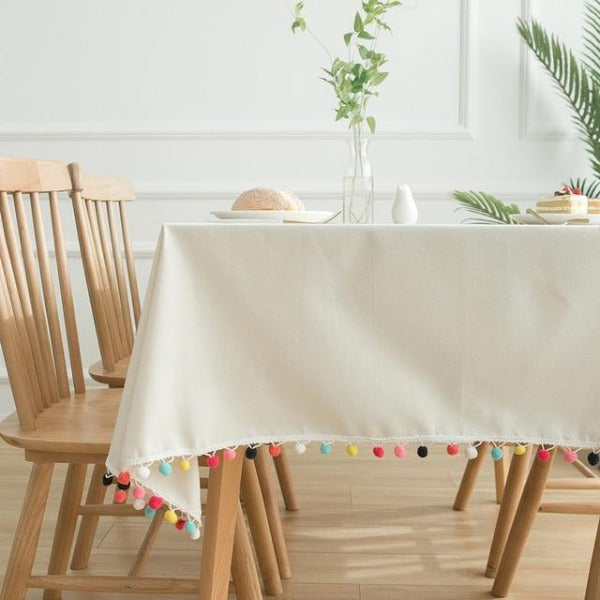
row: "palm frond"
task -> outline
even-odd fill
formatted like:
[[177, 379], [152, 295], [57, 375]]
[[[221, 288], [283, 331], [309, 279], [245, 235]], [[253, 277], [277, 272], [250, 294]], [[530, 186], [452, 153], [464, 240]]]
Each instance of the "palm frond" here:
[[587, 68], [594, 79], [598, 84], [600, 81], [600, 0], [589, 0], [585, 3], [584, 22], [584, 62]]
[[581, 189], [582, 194], [592, 199], [600, 198], [600, 180], [595, 180], [589, 181], [585, 178], [580, 178], [574, 179], [570, 178], [568, 185], [571, 189]]
[[517, 222], [510, 215], [517, 214], [521, 211], [516, 204], [507, 205], [497, 198], [491, 195], [481, 191], [453, 191], [452, 195], [461, 205], [455, 210], [464, 210], [476, 216], [467, 218], [463, 222], [483, 224], [516, 224]]
[[[518, 33], [553, 79], [556, 85], [569, 104], [574, 114], [573, 120], [591, 156], [592, 167], [595, 175], [600, 179], [600, 83], [587, 67], [577, 61], [576, 57], [556, 35], [549, 35], [538, 21], [532, 19], [529, 23], [519, 18], [517, 25]], [[595, 24], [595, 12], [590, 11], [587, 28], [591, 31], [588, 36], [593, 36]], [[588, 53], [592, 66], [596, 64], [595, 48], [591, 44]], [[600, 53], [597, 58], [600, 67]]]

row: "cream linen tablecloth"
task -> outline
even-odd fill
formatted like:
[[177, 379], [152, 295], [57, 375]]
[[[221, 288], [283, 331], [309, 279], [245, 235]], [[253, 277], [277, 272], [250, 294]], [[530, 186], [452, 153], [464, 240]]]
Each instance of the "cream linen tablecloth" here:
[[439, 442], [512, 441], [558, 444], [575, 448], [600, 446], [600, 227], [492, 226], [387, 226], [207, 224], [163, 226], [108, 462], [112, 472], [148, 465], [152, 474], [143, 484], [196, 521], [201, 516], [196, 464], [187, 474], [174, 467], [171, 478], [158, 474], [156, 460], [206, 454], [225, 447], [272, 442], [307, 441]]

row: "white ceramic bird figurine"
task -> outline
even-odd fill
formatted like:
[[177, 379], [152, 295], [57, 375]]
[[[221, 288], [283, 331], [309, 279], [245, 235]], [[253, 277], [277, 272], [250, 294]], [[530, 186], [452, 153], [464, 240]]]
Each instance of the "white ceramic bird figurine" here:
[[392, 218], [395, 224], [414, 224], [417, 222], [418, 210], [410, 188], [407, 184], [402, 184], [397, 187], [395, 201], [392, 210]]

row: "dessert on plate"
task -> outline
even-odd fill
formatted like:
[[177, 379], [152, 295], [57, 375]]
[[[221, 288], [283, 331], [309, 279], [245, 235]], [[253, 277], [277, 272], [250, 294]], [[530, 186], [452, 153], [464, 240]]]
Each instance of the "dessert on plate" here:
[[245, 210], [304, 211], [304, 206], [301, 200], [293, 193], [271, 188], [255, 188], [243, 192], [237, 199], [232, 206], [232, 210]]
[[[583, 215], [588, 214], [588, 200], [587, 196], [583, 195], [580, 189], [565, 186], [559, 191], [555, 192], [553, 197], [539, 200], [536, 204], [536, 212], [544, 214], [564, 214]], [[600, 213], [600, 202], [596, 212]]]

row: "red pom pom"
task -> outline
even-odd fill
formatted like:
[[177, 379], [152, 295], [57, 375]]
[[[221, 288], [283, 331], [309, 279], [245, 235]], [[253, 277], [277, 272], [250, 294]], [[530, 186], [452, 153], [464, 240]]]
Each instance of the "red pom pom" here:
[[373, 454], [378, 458], [383, 458], [384, 454], [384, 448], [380, 446], [375, 446], [372, 451], [373, 451]]
[[179, 519], [175, 525], [176, 528], [181, 531], [182, 530], [184, 529], [186, 522], [185, 520], [181, 519]]
[[117, 478], [117, 482], [121, 484], [126, 485], [130, 483], [131, 479], [130, 473], [126, 471], [120, 472]]
[[157, 510], [161, 507], [163, 503], [163, 499], [160, 497], [156, 496], [152, 496], [148, 501], [148, 505], [151, 509], [156, 510]]
[[123, 490], [117, 489], [114, 494], [113, 499], [116, 504], [122, 504], [126, 502], [127, 498], [127, 492]]
[[451, 456], [455, 456], [459, 454], [460, 450], [458, 444], [449, 444], [447, 447], [447, 454]]
[[276, 444], [271, 444], [269, 447], [269, 452], [272, 457], [276, 457], [280, 456], [281, 452], [281, 446]]
[[541, 448], [537, 453], [537, 459], [542, 462], [547, 462], [550, 458], [550, 453], [548, 450]]
[[206, 457], [208, 458], [206, 462], [208, 467], [212, 469], [218, 467], [220, 463], [219, 455], [215, 454], [211, 456]]

